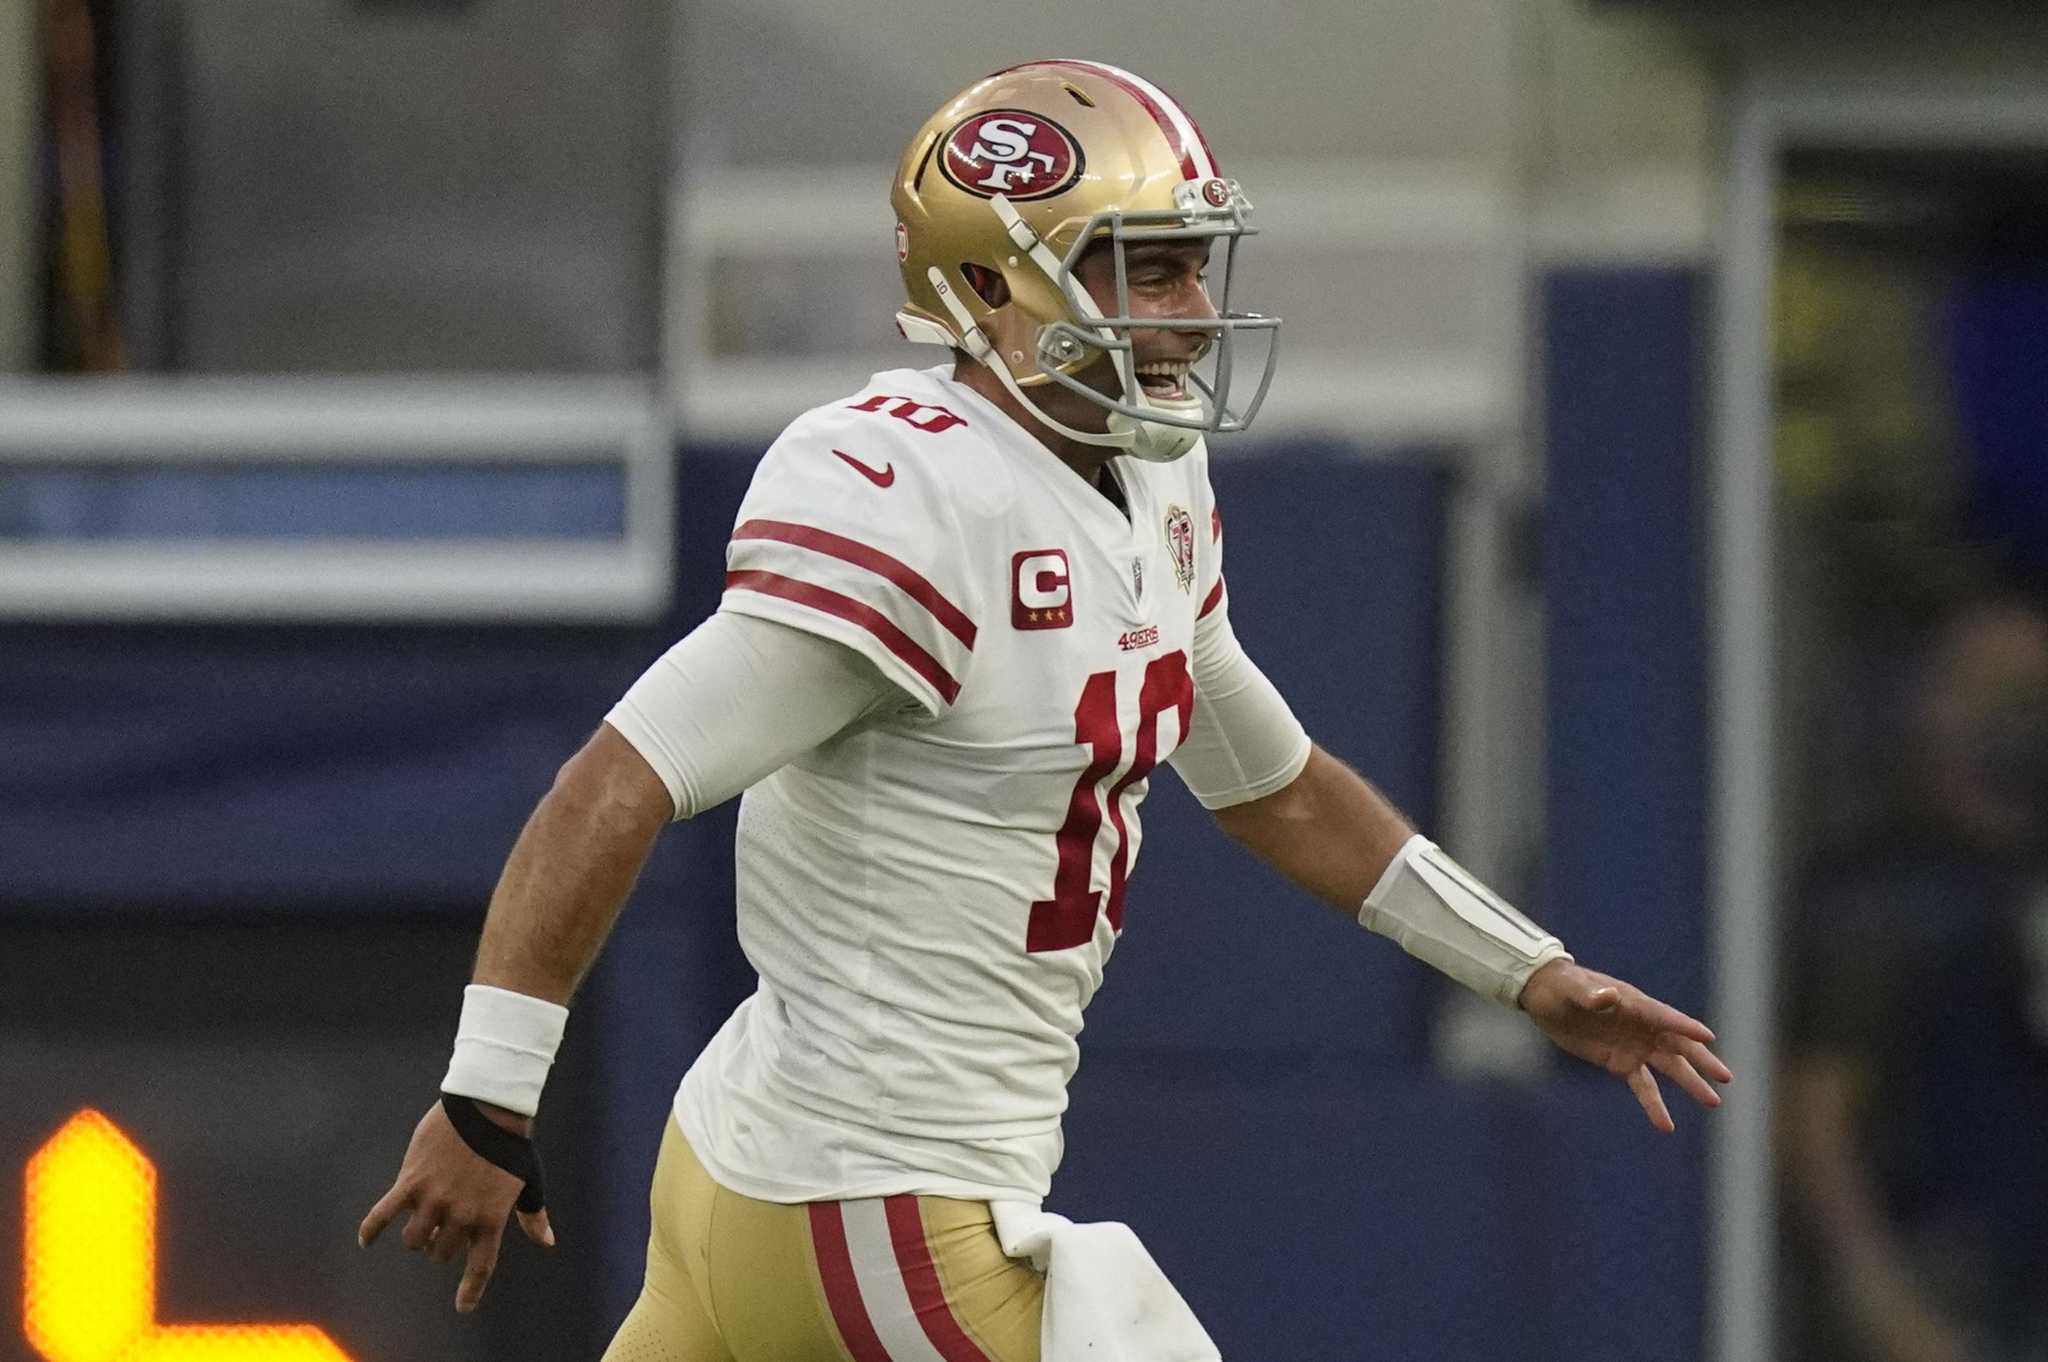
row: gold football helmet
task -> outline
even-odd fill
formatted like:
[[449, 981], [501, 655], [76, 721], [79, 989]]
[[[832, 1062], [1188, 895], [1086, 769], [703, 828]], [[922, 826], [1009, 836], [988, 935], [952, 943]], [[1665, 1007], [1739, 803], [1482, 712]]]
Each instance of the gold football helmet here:
[[[1229, 310], [1237, 241], [1252, 233], [1250, 204], [1235, 181], [1221, 178], [1202, 134], [1180, 106], [1157, 87], [1119, 68], [1089, 61], [1046, 60], [998, 71], [949, 100], [912, 138], [898, 168], [893, 193], [898, 253], [909, 301], [896, 318], [906, 339], [954, 347], [988, 366], [1017, 400], [1048, 426], [1069, 438], [1155, 460], [1179, 458], [1205, 433], [1242, 431], [1261, 405], [1273, 374], [1279, 319]], [[1221, 240], [1214, 318], [1132, 318], [1124, 252], [1130, 244], [1181, 239]], [[1148, 393], [1138, 374], [1130, 332], [1147, 327], [1202, 332], [1208, 343], [1201, 364], [1162, 392]], [[1079, 432], [1049, 417], [1027, 392], [1052, 382], [1079, 393], [1108, 410], [1107, 433]], [[1083, 253], [1098, 240], [1112, 243], [1117, 293], [1114, 310], [1106, 314], [1074, 274]], [[1267, 353], [1253, 395], [1241, 411], [1230, 404], [1238, 337], [1247, 332], [1264, 332]], [[1075, 377], [1106, 353], [1113, 362], [1121, 391], [1101, 394]], [[991, 307], [966, 277], [969, 264], [991, 271], [1007, 283], [1008, 300]]]

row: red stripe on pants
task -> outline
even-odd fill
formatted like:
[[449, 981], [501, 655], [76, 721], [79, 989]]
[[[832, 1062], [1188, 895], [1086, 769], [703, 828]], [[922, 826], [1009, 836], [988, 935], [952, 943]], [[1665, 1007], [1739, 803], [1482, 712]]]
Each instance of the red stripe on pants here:
[[891, 1362], [891, 1358], [876, 1333], [860, 1293], [849, 1250], [841, 1208], [837, 1202], [817, 1202], [808, 1206], [814, 1249], [825, 1293], [835, 1324], [854, 1362]]
[[885, 1207], [892, 1243], [917, 1318], [925, 1333], [945, 1362], [990, 1362], [985, 1353], [969, 1338], [946, 1300], [926, 1238], [916, 1196], [900, 1195], [886, 1198]]

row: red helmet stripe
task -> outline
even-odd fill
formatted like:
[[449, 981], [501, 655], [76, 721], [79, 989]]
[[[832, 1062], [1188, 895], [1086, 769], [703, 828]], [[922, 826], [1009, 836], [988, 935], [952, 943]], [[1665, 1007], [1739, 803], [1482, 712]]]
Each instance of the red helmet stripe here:
[[1139, 102], [1155, 120], [1180, 160], [1181, 169], [1185, 179], [1207, 179], [1216, 177], [1214, 157], [1199, 127], [1177, 102], [1158, 87], [1127, 71], [1104, 63], [1075, 59], [1043, 59], [993, 73], [999, 75], [1032, 66], [1064, 66], [1083, 70], [1110, 80]]
[[1157, 120], [1163, 116], [1175, 131], [1172, 135], [1182, 152], [1183, 169], [1189, 178], [1211, 179], [1216, 176], [1215, 158], [1197, 124], [1181, 105], [1159, 86], [1131, 72], [1103, 63], [1083, 61], [1076, 64], [1095, 70], [1131, 91]]

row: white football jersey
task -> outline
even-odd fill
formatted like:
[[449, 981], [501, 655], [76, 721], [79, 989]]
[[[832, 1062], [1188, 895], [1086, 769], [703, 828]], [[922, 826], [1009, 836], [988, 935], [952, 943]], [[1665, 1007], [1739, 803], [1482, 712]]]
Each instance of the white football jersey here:
[[1113, 460], [1128, 516], [999, 409], [940, 369], [879, 373], [861, 393], [800, 416], [765, 454], [736, 520], [721, 608], [820, 633], [860, 652], [904, 692], [905, 703], [857, 724], [746, 792], [736, 846], [739, 939], [761, 982], [696, 1061], [677, 1094], [676, 1115], [703, 1163], [721, 1183], [752, 1197], [783, 1202], [914, 1192], [982, 1199], [1044, 1196], [1061, 1153], [1060, 1124], [1085, 1009], [1122, 927], [1149, 774], [1187, 737], [1194, 703], [1191, 656], [1224, 620], [1221, 535], [1202, 446], [1173, 464]]

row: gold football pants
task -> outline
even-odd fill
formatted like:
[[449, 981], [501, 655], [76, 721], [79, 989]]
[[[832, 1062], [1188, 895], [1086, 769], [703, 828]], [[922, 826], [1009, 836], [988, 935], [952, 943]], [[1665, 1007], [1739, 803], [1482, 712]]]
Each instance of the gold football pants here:
[[661, 1146], [652, 1187], [652, 1224], [643, 1291], [604, 1355], [604, 1362], [1038, 1362], [1043, 1278], [1028, 1265], [1003, 1256], [986, 1203], [907, 1195], [839, 1202], [780, 1204], [746, 1198], [713, 1182], [671, 1117]]

